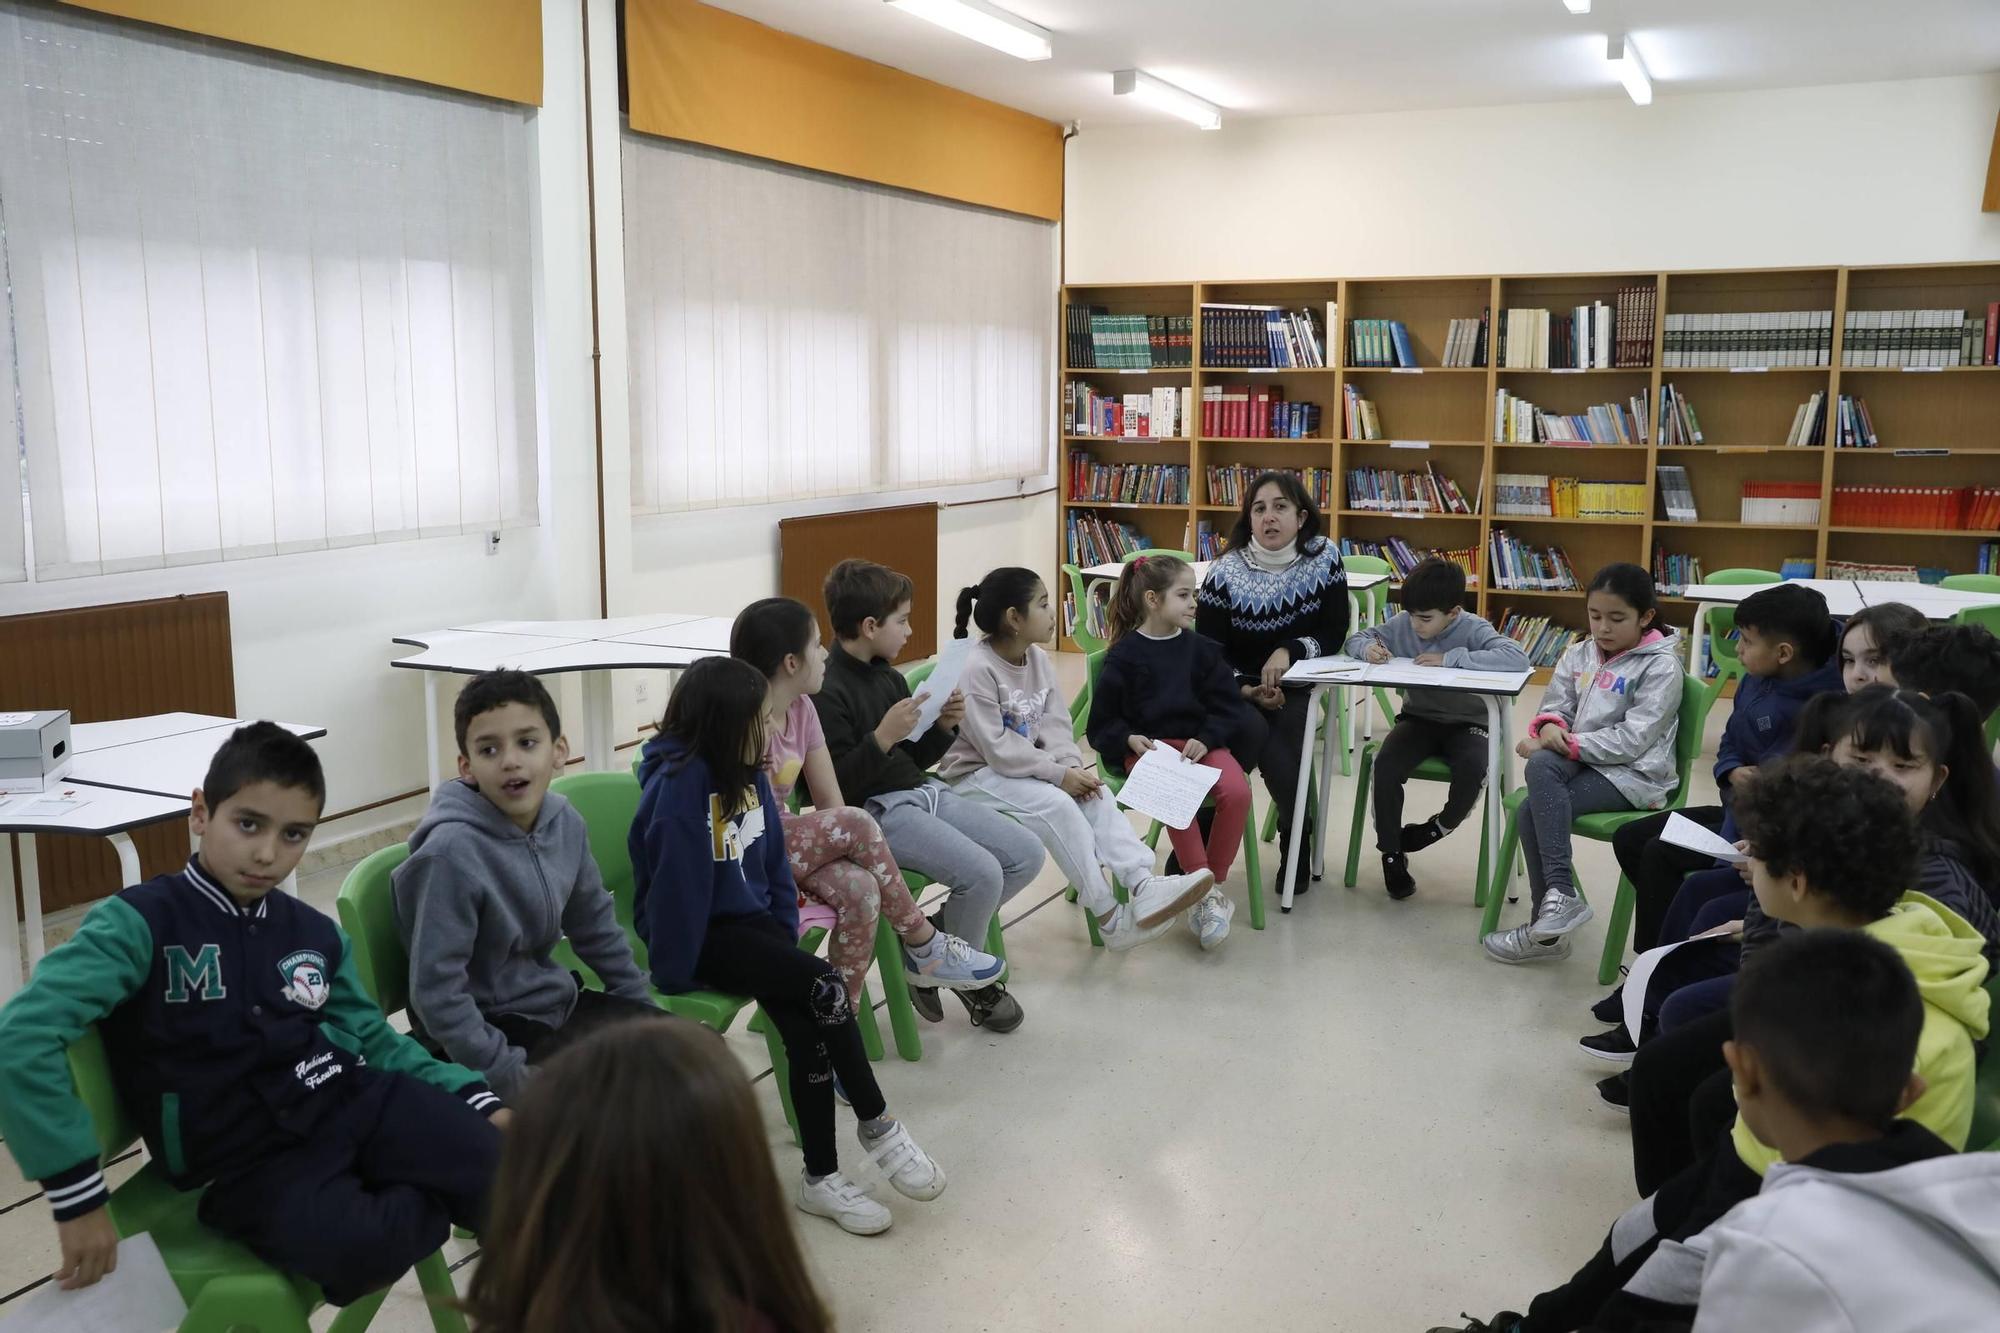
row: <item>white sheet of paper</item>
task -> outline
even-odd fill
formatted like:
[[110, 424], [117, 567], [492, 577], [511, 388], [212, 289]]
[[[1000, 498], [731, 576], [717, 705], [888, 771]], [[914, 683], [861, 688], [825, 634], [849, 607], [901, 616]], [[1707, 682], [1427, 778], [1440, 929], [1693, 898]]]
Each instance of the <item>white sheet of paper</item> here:
[[1636, 956], [1623, 982], [1623, 1004], [1625, 1025], [1635, 1045], [1640, 1039], [1645, 997], [1652, 976], [1663, 959], [1689, 941], [1681, 941], [1642, 952]]
[[1301, 683], [1336, 681], [1358, 681], [1364, 678], [1369, 665], [1360, 659], [1342, 655], [1329, 655], [1296, 663], [1287, 671], [1283, 679], [1288, 682]]
[[1119, 803], [1148, 816], [1173, 829], [1182, 830], [1193, 824], [1202, 804], [1222, 774], [1219, 769], [1186, 760], [1180, 752], [1158, 741], [1133, 767], [1118, 795]]
[[1380, 665], [1370, 676], [1373, 680], [1378, 672], [1382, 683], [1401, 687], [1430, 685], [1468, 687], [1477, 686], [1504, 688], [1512, 685], [1516, 677], [1510, 674], [1480, 673], [1458, 668], [1419, 665], [1411, 658], [1398, 658]]
[[1717, 834], [1677, 813], [1672, 813], [1659, 836], [1663, 841], [1699, 853], [1712, 856], [1730, 864], [1741, 864], [1747, 861], [1747, 856]]
[[0, 1333], [154, 1333], [176, 1329], [189, 1311], [150, 1236], [143, 1233], [119, 1242], [116, 1269], [91, 1287], [65, 1292], [51, 1282], [20, 1299], [0, 1322]]
[[947, 699], [957, 688], [974, 641], [969, 638], [947, 640], [938, 655], [936, 665], [930, 675], [916, 690], [925, 696], [912, 737], [921, 736], [934, 725]]
[[28, 795], [17, 797], [14, 804], [8, 805], [4, 799], [0, 799], [0, 806], [5, 806], [9, 814], [21, 817], [46, 818], [59, 818], [74, 812], [89, 803], [87, 799], [72, 796], [51, 794], [47, 795]]

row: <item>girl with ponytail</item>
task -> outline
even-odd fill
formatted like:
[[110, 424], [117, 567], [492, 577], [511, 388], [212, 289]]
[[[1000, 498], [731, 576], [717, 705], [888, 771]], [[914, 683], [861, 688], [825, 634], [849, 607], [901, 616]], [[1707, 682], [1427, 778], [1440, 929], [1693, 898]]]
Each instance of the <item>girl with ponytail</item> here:
[[[1071, 719], [1044, 645], [1056, 629], [1048, 591], [1033, 570], [1003, 566], [959, 595], [955, 634], [962, 639], [975, 624], [983, 636], [971, 652], [959, 682], [966, 710], [955, 741], [939, 765], [939, 775], [968, 799], [1012, 816], [1041, 840], [1100, 923], [1106, 947], [1121, 951], [1163, 935], [1177, 917], [1213, 892], [1216, 877], [1208, 870], [1169, 876], [1154, 874], [1153, 856], [1085, 760], [1074, 739]], [[1128, 892], [1129, 902], [1120, 904], [1107, 875]]]

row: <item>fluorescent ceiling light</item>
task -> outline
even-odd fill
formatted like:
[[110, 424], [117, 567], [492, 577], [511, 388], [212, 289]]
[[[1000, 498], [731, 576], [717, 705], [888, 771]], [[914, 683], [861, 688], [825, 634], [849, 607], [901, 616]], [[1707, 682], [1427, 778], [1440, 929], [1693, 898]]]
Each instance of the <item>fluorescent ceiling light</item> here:
[[963, 36], [1024, 60], [1035, 61], [1048, 59], [1052, 56], [1051, 34], [1046, 30], [982, 0], [885, 0], [892, 6]]
[[1581, 15], [1590, 13], [1591, 8], [1591, 0], [1562, 0], [1569, 13]]
[[1156, 109], [1186, 120], [1204, 130], [1218, 130], [1222, 122], [1220, 108], [1140, 70], [1130, 69], [1114, 72], [1113, 76], [1113, 95], [1130, 95]]
[[1650, 78], [1637, 49], [1632, 43], [1630, 37], [1621, 35], [1607, 38], [1607, 57], [1634, 103], [1641, 106], [1650, 104], [1652, 97], [1652, 86]]

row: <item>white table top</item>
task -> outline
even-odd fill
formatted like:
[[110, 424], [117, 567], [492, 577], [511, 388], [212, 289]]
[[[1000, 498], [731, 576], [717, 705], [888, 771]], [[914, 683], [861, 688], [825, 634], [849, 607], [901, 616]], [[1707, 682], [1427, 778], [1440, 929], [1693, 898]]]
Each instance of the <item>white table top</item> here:
[[107, 835], [187, 816], [191, 807], [187, 795], [176, 797], [80, 784], [71, 785], [66, 781], [48, 793], [0, 795], [0, 833], [37, 833], [56, 832], [86, 835]]
[[135, 718], [74, 724], [71, 732], [72, 754], [83, 754], [189, 732], [240, 725], [229, 717], [183, 712], [172, 712]]
[[[2000, 605], [2000, 594], [1959, 591], [1921, 583], [1879, 580], [1838, 580], [1804, 579], [1787, 581], [1822, 592], [1831, 615], [1850, 616], [1865, 607], [1897, 603], [1908, 605], [1932, 619], [1947, 619], [1962, 609]], [[1751, 595], [1783, 584], [1771, 583], [1724, 585], [1703, 583], [1686, 587], [1685, 596], [1709, 603], [1736, 605]]]
[[[1351, 590], [1357, 591], [1373, 587], [1389, 580], [1391, 575], [1349, 571], [1346, 575], [1347, 586]], [[1117, 579], [1125, 567], [1124, 563], [1109, 563], [1092, 566], [1080, 571], [1088, 578]], [[1213, 561], [1196, 561], [1191, 566], [1198, 580], [1204, 580]]]
[[[65, 783], [153, 794], [178, 799], [185, 805], [188, 794], [201, 785], [217, 749], [236, 728], [247, 724], [247, 720], [216, 718], [206, 727], [168, 733], [100, 748], [87, 748], [81, 739]], [[173, 714], [98, 724], [80, 724], [75, 730], [95, 742], [95, 728], [103, 727], [137, 734], [161, 718], [198, 718], [203, 715]], [[326, 728], [317, 725], [281, 723], [288, 730], [308, 740], [326, 735]], [[120, 731], [111, 729], [102, 735], [116, 737]]]
[[658, 613], [605, 619], [537, 621], [490, 621], [450, 627], [459, 631], [494, 634], [523, 635], [570, 640], [596, 640], [668, 626], [702, 618], [691, 614]]
[[729, 642], [734, 623], [733, 619], [718, 617], [701, 617], [666, 626], [616, 636], [610, 641], [625, 644], [639, 644], [698, 650], [707, 654], [728, 654]]
[[1514, 697], [1523, 692], [1532, 677], [1532, 671], [1485, 671], [1467, 668], [1425, 667], [1403, 659], [1377, 665], [1339, 653], [1296, 663], [1284, 677], [1285, 683], [1295, 685], [1380, 685], [1398, 688], [1421, 687], [1456, 692]]
[[681, 668], [702, 656], [726, 652], [731, 619], [672, 613], [659, 613], [588, 621], [494, 621], [396, 636], [392, 641], [424, 650], [390, 662], [396, 668], [470, 674], [506, 667], [542, 674], [632, 668]]

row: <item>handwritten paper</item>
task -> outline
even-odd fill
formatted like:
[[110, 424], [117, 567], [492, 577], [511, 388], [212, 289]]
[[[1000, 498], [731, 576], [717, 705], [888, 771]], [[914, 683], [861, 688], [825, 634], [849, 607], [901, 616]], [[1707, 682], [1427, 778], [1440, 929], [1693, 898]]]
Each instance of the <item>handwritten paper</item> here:
[[1748, 860], [1747, 856], [1717, 834], [1677, 813], [1672, 813], [1660, 834], [1662, 841], [1732, 864], [1743, 864]]
[[1178, 750], [1157, 741], [1133, 767], [1117, 797], [1119, 803], [1148, 816], [1175, 830], [1186, 829], [1193, 823], [1205, 799], [1221, 776], [1221, 770], [1186, 760]]
[[939, 653], [935, 667], [918, 690], [921, 700], [917, 722], [911, 736], [921, 736], [935, 724], [946, 701], [957, 688], [974, 641], [970, 638], [947, 640]]
[[90, 1287], [65, 1292], [51, 1281], [19, 1300], [0, 1323], [0, 1333], [157, 1333], [178, 1328], [189, 1311], [166, 1268], [153, 1238], [143, 1233], [119, 1242], [115, 1269]]
[[1329, 655], [1296, 663], [1285, 673], [1284, 680], [1291, 683], [1334, 682], [1358, 682], [1364, 679], [1368, 670], [1368, 664], [1359, 659], [1344, 655]]

